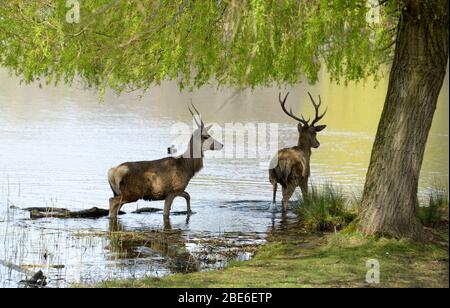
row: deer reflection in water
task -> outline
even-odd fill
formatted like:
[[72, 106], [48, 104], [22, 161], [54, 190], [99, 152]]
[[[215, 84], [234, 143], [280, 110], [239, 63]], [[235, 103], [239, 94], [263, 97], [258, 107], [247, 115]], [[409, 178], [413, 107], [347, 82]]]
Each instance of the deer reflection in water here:
[[[199, 271], [200, 267], [199, 261], [186, 249], [186, 240], [180, 229], [172, 229], [171, 223], [169, 217], [164, 217], [164, 227], [161, 229], [152, 229], [140, 231], [134, 230], [127, 230], [125, 226], [116, 219], [110, 220], [109, 231], [109, 251], [115, 258], [124, 259], [134, 259], [143, 258], [145, 254], [151, 254], [150, 260], [164, 258], [167, 267], [171, 272], [178, 273], [185, 273]], [[149, 252], [143, 253], [141, 250], [146, 249]], [[186, 222], [189, 223], [189, 214]]]

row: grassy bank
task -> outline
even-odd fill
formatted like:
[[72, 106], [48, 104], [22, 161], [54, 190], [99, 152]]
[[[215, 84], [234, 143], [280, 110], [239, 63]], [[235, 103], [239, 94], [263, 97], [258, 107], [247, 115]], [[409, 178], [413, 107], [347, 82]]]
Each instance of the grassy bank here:
[[279, 236], [272, 242], [261, 247], [253, 260], [246, 262], [237, 262], [222, 270], [168, 276], [160, 279], [152, 278], [137, 280], [110, 281], [102, 283], [97, 287], [180, 287], [184, 288], [197, 287], [347, 287], [365, 287], [369, 286], [365, 281], [367, 260], [376, 259], [380, 262], [381, 272], [380, 283], [377, 287], [448, 287], [448, 247], [431, 244], [420, 244], [390, 239], [365, 239], [357, 234], [346, 235], [342, 234], [337, 235], [311, 236], [301, 241], [291, 235]]
[[[202, 288], [211, 287], [349, 287], [449, 287], [448, 212], [448, 200], [446, 192], [437, 194], [433, 191], [429, 206], [419, 210], [419, 217], [442, 238], [442, 242], [438, 244], [429, 243], [423, 244], [402, 240], [382, 238], [366, 238], [355, 232], [328, 232], [344, 229], [355, 216], [355, 207], [333, 187], [326, 187], [320, 191], [313, 191], [310, 201], [300, 201], [296, 210], [300, 219], [298, 222], [290, 222], [282, 224], [269, 235], [267, 244], [260, 247], [252, 261], [234, 263], [222, 270], [184, 274], [177, 274], [161, 278], [151, 278], [140, 280], [109, 281], [102, 283], [97, 287], [179, 287], [183, 288], [198, 287]], [[376, 259], [380, 265], [380, 283], [376, 285], [366, 284], [366, 261]]]

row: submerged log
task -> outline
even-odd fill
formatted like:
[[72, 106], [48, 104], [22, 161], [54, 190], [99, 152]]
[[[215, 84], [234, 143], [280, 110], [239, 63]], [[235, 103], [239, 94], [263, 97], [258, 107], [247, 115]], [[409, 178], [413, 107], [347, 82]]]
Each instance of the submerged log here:
[[57, 213], [64, 213], [71, 212], [68, 210], [63, 208], [47, 207], [28, 207], [30, 208], [25, 208], [22, 210], [31, 212], [36, 211], [40, 212]]
[[[136, 209], [138, 210], [131, 212], [134, 214], [141, 214], [152, 213], [160, 212], [164, 211], [161, 209], [150, 207], [143, 207], [145, 208]], [[195, 212], [183, 211], [174, 211], [176, 212], [171, 212], [171, 215], [190, 215], [195, 214]]]
[[162, 210], [162, 209], [147, 207], [143, 208], [137, 209], [138, 210], [131, 212], [135, 214], [150, 213], [161, 212]]
[[[30, 219], [51, 218], [60, 218], [64, 219], [73, 218], [98, 218], [105, 217], [109, 215], [109, 210], [94, 207], [90, 209], [78, 211], [71, 211], [67, 209], [61, 208], [51, 208], [46, 207], [42, 208], [27, 208], [23, 210], [30, 211]], [[119, 215], [125, 214], [124, 212], [120, 212]]]
[[34, 274], [30, 271], [24, 268], [9, 261], [0, 259], [0, 265], [4, 266], [10, 269], [30, 276], [31, 275], [33, 275]]

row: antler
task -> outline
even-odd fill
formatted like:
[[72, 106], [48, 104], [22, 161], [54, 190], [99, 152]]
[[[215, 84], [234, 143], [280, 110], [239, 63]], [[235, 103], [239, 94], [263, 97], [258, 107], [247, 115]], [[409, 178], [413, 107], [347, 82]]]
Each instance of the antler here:
[[[188, 108], [198, 127], [204, 127], [204, 122], [202, 121], [200, 113], [192, 102], [191, 101], [191, 106], [192, 106], [196, 113], [195, 115], [194, 113], [188, 105]], [[201, 123], [198, 122], [196, 117], [197, 115], [200, 119]]]
[[315, 109], [315, 118], [311, 124], [311, 126], [313, 126], [319, 122], [325, 115], [327, 113], [328, 107], [325, 110], [322, 115], [319, 116], [319, 109], [322, 103], [320, 94], [319, 97], [319, 102], [317, 105], [310, 92], [308, 92], [308, 94]]
[[279, 101], [281, 105], [283, 111], [290, 117], [300, 122], [305, 126], [309, 126], [309, 123], [310, 119], [306, 120], [304, 118], [302, 114], [300, 119], [299, 117], [298, 117], [293, 114], [292, 108], [290, 108], [290, 111], [287, 110], [285, 105], [288, 97], [290, 93], [288, 92], [283, 100], [281, 98], [281, 93], [279, 93]]

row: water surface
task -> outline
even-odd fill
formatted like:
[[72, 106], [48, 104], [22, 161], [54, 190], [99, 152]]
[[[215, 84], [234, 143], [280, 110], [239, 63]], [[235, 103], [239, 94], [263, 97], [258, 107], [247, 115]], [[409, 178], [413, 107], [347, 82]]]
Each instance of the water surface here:
[[[0, 286], [15, 286], [31, 272], [42, 268], [49, 278], [49, 286], [65, 286], [71, 283], [94, 283], [105, 279], [164, 275], [176, 271], [181, 255], [201, 261], [200, 268], [206, 269], [225, 262], [227, 258], [205, 243], [220, 241], [218, 246], [233, 247], [262, 243], [267, 231], [280, 223], [280, 214], [268, 211], [271, 198], [271, 190], [266, 171], [260, 168], [260, 160], [249, 158], [222, 158], [206, 153], [204, 170], [192, 180], [188, 188], [195, 213], [189, 219], [184, 215], [171, 216], [170, 226], [164, 225], [161, 213], [145, 214], [128, 214], [120, 218], [120, 226], [111, 226], [109, 219], [87, 220], [29, 219], [29, 214], [17, 208], [55, 206], [78, 210], [95, 206], [107, 208], [111, 192], [105, 176], [109, 168], [126, 161], [149, 160], [164, 157], [174, 138], [170, 131], [174, 124], [191, 122], [186, 106], [192, 101], [202, 112], [205, 121], [223, 126], [227, 123], [271, 123], [279, 126], [279, 147], [295, 145], [297, 138], [296, 123], [281, 113], [278, 102], [278, 88], [268, 88], [237, 93], [232, 90], [201, 89], [192, 93], [180, 93], [172, 82], [147, 91], [142, 97], [135, 93], [116, 95], [109, 92], [103, 103], [99, 103], [97, 94], [78, 87], [55, 87], [23, 86], [4, 71], [0, 72]], [[375, 90], [372, 83], [346, 86], [329, 83], [325, 75], [317, 86], [301, 85], [281, 91], [292, 91], [288, 102], [296, 113], [313, 114], [305, 89], [316, 95], [320, 94], [329, 111], [323, 122], [329, 126], [319, 137], [322, 147], [313, 151], [311, 181], [318, 184], [328, 182], [341, 186], [346, 193], [359, 193], [363, 186], [371, 149], [386, 92], [386, 81], [381, 81]], [[427, 148], [420, 180], [420, 194], [424, 194], [438, 182], [448, 182], [448, 85], [441, 94]], [[126, 213], [147, 206], [162, 208], [162, 203], [139, 202], [124, 206]], [[110, 228], [126, 234], [132, 232], [149, 235], [149, 243], [130, 236], [116, 238]], [[174, 211], [185, 210], [183, 199], [176, 199]], [[220, 256], [212, 260], [202, 260], [207, 256], [211, 257], [217, 252]], [[248, 258], [244, 250], [233, 257]], [[235, 152], [246, 152], [245, 147], [238, 146]], [[11, 264], [19, 266], [23, 271], [12, 269]]]

